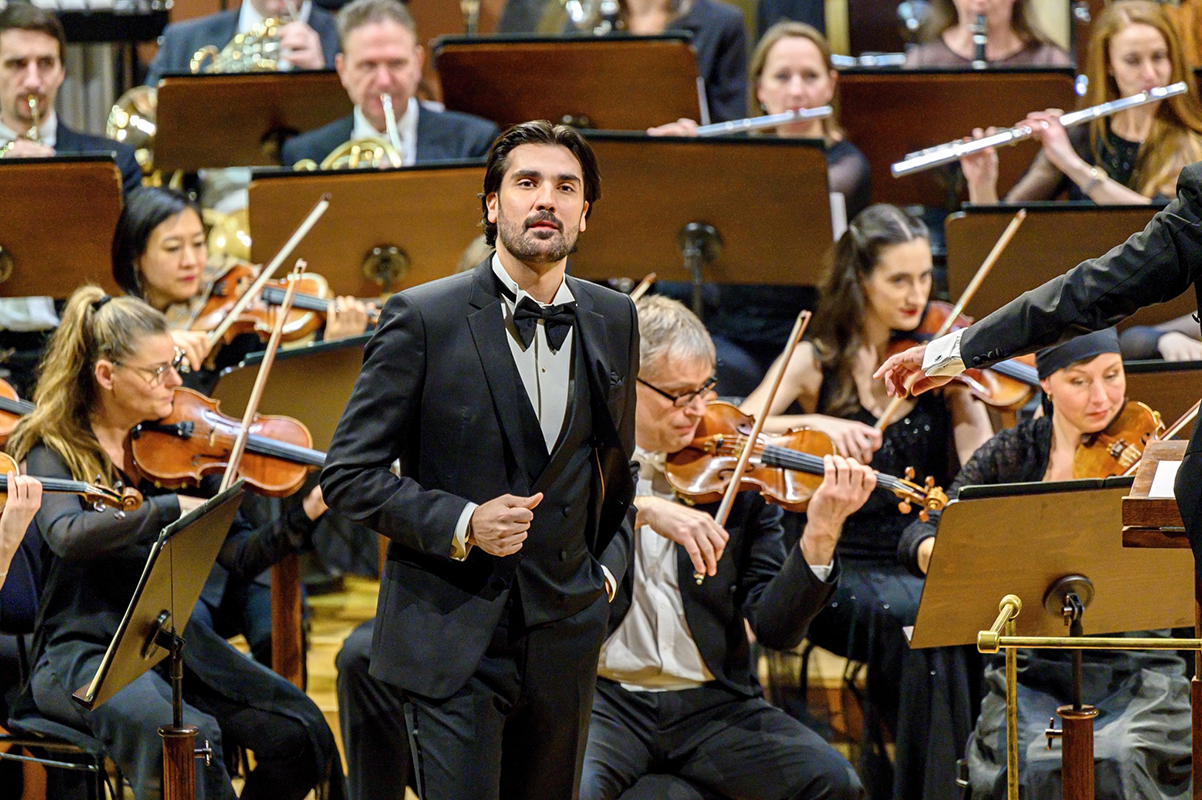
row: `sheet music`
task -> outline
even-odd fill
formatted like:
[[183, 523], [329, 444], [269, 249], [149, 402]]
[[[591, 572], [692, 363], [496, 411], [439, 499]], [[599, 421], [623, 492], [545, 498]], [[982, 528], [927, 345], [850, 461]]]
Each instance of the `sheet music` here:
[[1153, 498], [1175, 498], [1174, 484], [1181, 461], [1159, 461], [1157, 465], [1148, 497]]

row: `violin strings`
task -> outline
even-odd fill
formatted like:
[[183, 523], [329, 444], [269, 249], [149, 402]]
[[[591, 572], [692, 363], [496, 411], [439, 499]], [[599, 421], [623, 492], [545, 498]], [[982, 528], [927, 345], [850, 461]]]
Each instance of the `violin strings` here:
[[[821, 476], [825, 470], [822, 458], [808, 453], [804, 453], [780, 446], [765, 443], [758, 447], [760, 462], [768, 466], [782, 467]], [[874, 471], [880, 488], [892, 491], [913, 491], [894, 476]], [[745, 445], [748, 437], [740, 436], [732, 441], [724, 441], [717, 447], [717, 452], [732, 451], [736, 456], [743, 449], [735, 445]]]

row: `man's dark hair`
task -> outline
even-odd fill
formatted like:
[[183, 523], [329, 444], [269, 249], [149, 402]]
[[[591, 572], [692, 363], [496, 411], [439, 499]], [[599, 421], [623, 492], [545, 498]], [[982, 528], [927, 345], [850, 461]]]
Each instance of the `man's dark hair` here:
[[66, 37], [61, 23], [56, 16], [29, 2], [11, 2], [0, 11], [0, 34], [10, 30], [22, 30], [42, 33], [59, 41], [59, 61], [63, 61], [66, 44]]
[[407, 29], [417, 38], [418, 34], [416, 22], [406, 6], [397, 0], [355, 0], [341, 8], [337, 15], [337, 28], [340, 47], [344, 49], [348, 35], [358, 28], [366, 25], [391, 21]]
[[558, 145], [567, 148], [581, 163], [584, 199], [589, 204], [585, 216], [589, 215], [595, 202], [600, 196], [601, 177], [596, 157], [590, 145], [576, 129], [567, 125], [554, 125], [546, 120], [535, 120], [516, 125], [506, 130], [494, 141], [488, 156], [481, 199], [483, 212], [481, 225], [488, 245], [495, 246], [498, 226], [488, 220], [487, 197], [499, 190], [509, 165], [509, 155], [516, 147], [526, 144]]

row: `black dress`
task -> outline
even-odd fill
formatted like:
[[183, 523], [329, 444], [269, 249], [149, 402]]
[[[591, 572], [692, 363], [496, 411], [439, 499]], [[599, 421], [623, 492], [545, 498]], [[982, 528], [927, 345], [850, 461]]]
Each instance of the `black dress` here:
[[[89, 682], [115, 632], [140, 577], [151, 546], [161, 528], [181, 515], [177, 497], [147, 484], [139, 487], [146, 499], [140, 509], [120, 517], [113, 510], [93, 511], [72, 495], [46, 495], [34, 522], [43, 540], [44, 583], [31, 653], [32, 676], [18, 704], [56, 721], [86, 731], [102, 742], [108, 755], [119, 764], [139, 800], [161, 797], [162, 750], [156, 730], [171, 719], [170, 691], [165, 676], [166, 662], [142, 676], [98, 708], [85, 712], [69, 695]], [[330, 797], [341, 797], [341, 769], [331, 732], [316, 704], [287, 681], [242, 655], [196, 616], [185, 629], [185, 723], [197, 725], [220, 756], [224, 743], [241, 745], [254, 752], [259, 766], [248, 779], [242, 798], [303, 798], [311, 788], [330, 782]], [[296, 546], [292, 531], [280, 522], [256, 531], [238, 516], [218, 559], [233, 574], [254, 575]], [[235, 797], [222, 758], [210, 766], [197, 769], [198, 799]], [[27, 456], [28, 473], [46, 477], [71, 477], [63, 461], [45, 445], [37, 445]]]
[[[812, 622], [808, 636], [817, 646], [867, 664], [867, 704], [864, 721], [866, 739], [860, 767], [870, 798], [953, 800], [961, 795], [955, 784], [956, 761], [964, 756], [964, 747], [976, 718], [981, 689], [981, 662], [973, 647], [910, 650], [902, 629], [915, 621], [923, 583], [896, 558], [901, 534], [913, 517], [899, 512], [897, 498], [879, 490], [845, 522], [838, 546], [843, 575], [831, 603]], [[874, 453], [871, 466], [879, 472], [900, 476], [911, 465], [919, 477], [934, 476], [937, 485], [946, 486], [950, 476], [952, 420], [941, 395], [922, 394], [909, 414], [886, 427], [882, 447]], [[896, 761], [891, 768], [877, 733], [881, 723], [894, 735]], [[817, 410], [827, 414], [834, 378], [825, 373]], [[876, 419], [862, 408], [848, 417], [872, 425]]]
[[[1083, 659], [1083, 699], [1100, 710], [1095, 725], [1095, 751], [1096, 797], [1102, 800], [1143, 797], [1187, 797], [1190, 789], [1190, 708], [1184, 660], [1176, 653], [1152, 651], [1085, 651]], [[1018, 691], [1020, 790], [1026, 800], [1055, 800], [1061, 796], [1061, 748], [1048, 749], [1043, 732], [1057, 707], [1071, 702], [1071, 655], [1063, 650], [1020, 650]], [[1052, 439], [1052, 419], [1027, 420], [998, 434], [975, 453], [946, 492], [951, 499], [957, 497], [962, 486], [1041, 481], [1047, 469]], [[987, 692], [966, 754], [973, 798], [1005, 798], [1005, 701], [1004, 660], [996, 656], [986, 671]], [[935, 535], [939, 514], [932, 514], [930, 522], [912, 521], [899, 542], [899, 555], [916, 573], [918, 544]], [[1134, 636], [1158, 636], [1157, 632], [1141, 632]]]

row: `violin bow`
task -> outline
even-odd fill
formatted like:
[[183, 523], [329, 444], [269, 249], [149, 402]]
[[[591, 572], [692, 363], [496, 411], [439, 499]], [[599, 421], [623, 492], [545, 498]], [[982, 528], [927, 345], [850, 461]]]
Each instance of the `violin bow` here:
[[[768, 393], [760, 413], [756, 415], [747, 442], [742, 449], [732, 474], [732, 479], [714, 516], [718, 525], [724, 527], [729, 516], [735, 498], [738, 494], [742, 476], [745, 472], [779, 388], [788, 364], [810, 321], [811, 312], [804, 310], [799, 313], [785, 350], [772, 375]], [[695, 572], [694, 578], [699, 586], [705, 578], [703, 573]]]
[[633, 302], [637, 302], [650, 288], [657, 278], [656, 272], [650, 272], [631, 291], [629, 297]]
[[[1164, 441], [1172, 439], [1193, 421], [1202, 406], [1202, 398], [1191, 406], [1181, 417], [1165, 430], [1163, 434], [1156, 441]], [[1142, 458], [1142, 452], [1141, 457], [1132, 463], [1120, 476], [1129, 476], [1134, 474], [1137, 469]]]
[[[1027, 215], [1026, 209], [1020, 209], [1015, 215], [973, 277], [933, 338], [936, 339], [946, 334], [975, 294], [1017, 232]], [[905, 400], [905, 396], [897, 394], [890, 402], [875, 424], [878, 430], [884, 430]], [[915, 373], [914, 380], [918, 378], [921, 373]]]
[[244, 413], [240, 430], [233, 446], [228, 464], [220, 485], [220, 491], [224, 491], [236, 478], [248, 439], [251, 426], [257, 413], [259, 403], [282, 336], [283, 329], [292, 306], [300, 276], [305, 270], [306, 262], [299, 258], [289, 278], [289, 284], [279, 309], [279, 315], [276, 319]]
[[215, 329], [208, 334], [207, 341], [211, 350], [216, 345], [249, 304], [257, 297], [264, 284], [271, 279], [282, 264], [291, 254], [329, 207], [330, 193], [325, 193], [285, 244], [266, 267], [262, 269], [254, 281], [232, 307], [229, 313]]

